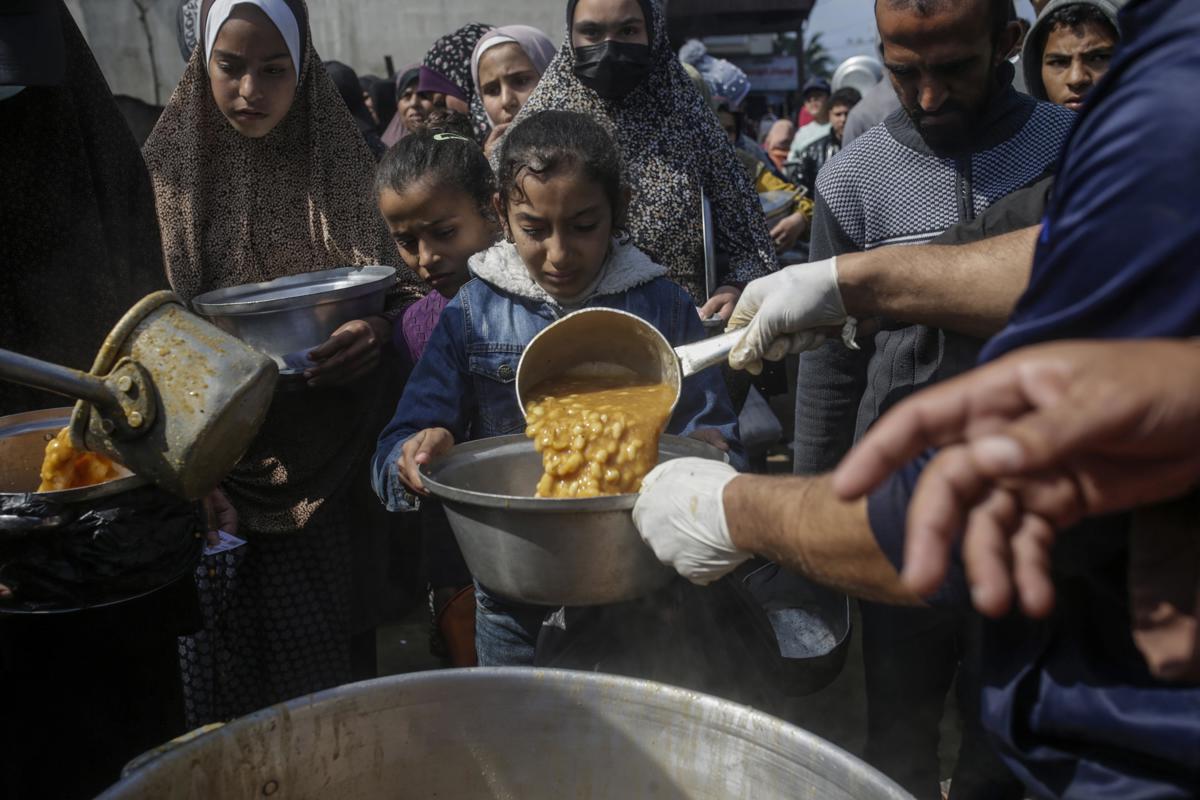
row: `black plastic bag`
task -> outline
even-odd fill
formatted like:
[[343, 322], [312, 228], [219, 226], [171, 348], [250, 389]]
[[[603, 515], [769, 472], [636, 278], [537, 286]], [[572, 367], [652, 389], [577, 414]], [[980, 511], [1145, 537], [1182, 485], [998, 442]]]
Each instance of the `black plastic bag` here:
[[155, 487], [144, 487], [80, 504], [58, 504], [30, 495], [0, 495], [0, 582], [14, 592], [14, 599], [0, 602], [0, 609], [43, 610], [88, 606], [124, 599], [158, 587], [194, 569], [203, 545], [203, 517], [199, 503], [182, 500]]

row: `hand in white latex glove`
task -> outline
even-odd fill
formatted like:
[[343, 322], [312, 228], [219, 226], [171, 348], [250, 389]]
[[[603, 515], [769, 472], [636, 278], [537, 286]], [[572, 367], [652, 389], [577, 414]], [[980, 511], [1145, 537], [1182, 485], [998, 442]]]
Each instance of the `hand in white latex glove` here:
[[843, 341], [853, 349], [853, 325], [849, 323], [838, 286], [836, 257], [822, 261], [787, 267], [747, 285], [728, 323], [728, 329], [745, 328], [745, 332], [730, 353], [729, 362], [734, 369], [744, 369], [754, 374], [761, 373], [763, 360], [779, 361], [788, 355], [816, 348], [826, 340], [826, 328], [844, 326]]
[[697, 458], [685, 458], [664, 462], [648, 474], [643, 482], [640, 496], [633, 510], [634, 522], [645, 541], [660, 560], [694, 583], [705, 585], [725, 575], [752, 555], [735, 549], [730, 536], [723, 506], [723, 492], [727, 483], [739, 475], [734, 468], [721, 462]]

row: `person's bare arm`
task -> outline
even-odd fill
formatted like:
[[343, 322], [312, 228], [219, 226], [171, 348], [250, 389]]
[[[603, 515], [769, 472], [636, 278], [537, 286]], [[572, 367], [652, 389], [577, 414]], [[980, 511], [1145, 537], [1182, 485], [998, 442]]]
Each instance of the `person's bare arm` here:
[[732, 542], [739, 550], [759, 554], [818, 582], [865, 599], [895, 604], [918, 605], [922, 603], [918, 595], [901, 583], [898, 573], [879, 547], [869, 525], [866, 500], [843, 502], [834, 495], [829, 477], [784, 477], [743, 475], [728, 483], [724, 490], [724, 506]]
[[1028, 282], [1040, 226], [1035, 226], [964, 245], [893, 246], [839, 256], [837, 264], [838, 285], [847, 313], [858, 318], [881, 317], [942, 328], [974, 336], [989, 337], [1004, 327]]
[[894, 245], [863, 252], [844, 252], [835, 258], [791, 266], [748, 284], [728, 322], [731, 330], [746, 329], [731, 352], [729, 362], [732, 368], [760, 372], [763, 360], [776, 360], [820, 346], [826, 336], [842, 330], [844, 341], [850, 334], [847, 317], [865, 320], [881, 317], [912, 324], [922, 324], [976, 337], [990, 337], [1006, 325], [1021, 295], [1027, 287], [1040, 225], [965, 244], [953, 245]]

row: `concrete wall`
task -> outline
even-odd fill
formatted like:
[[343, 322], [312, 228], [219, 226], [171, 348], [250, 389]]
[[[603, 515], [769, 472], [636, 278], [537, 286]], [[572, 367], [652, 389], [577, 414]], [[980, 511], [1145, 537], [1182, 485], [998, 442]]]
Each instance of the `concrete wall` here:
[[[530, 24], [542, 29], [557, 43], [562, 37], [566, 0], [435, 0], [429, 3], [412, 0], [308, 0], [315, 46], [323, 59], [335, 59], [349, 64], [361, 74], [385, 75], [384, 56], [391, 55], [397, 69], [420, 59], [434, 40], [468, 22], [479, 21], [495, 24]], [[65, 0], [91, 47], [114, 93], [130, 95], [151, 103], [165, 104], [185, 68], [176, 39], [176, 11], [179, 0]]]

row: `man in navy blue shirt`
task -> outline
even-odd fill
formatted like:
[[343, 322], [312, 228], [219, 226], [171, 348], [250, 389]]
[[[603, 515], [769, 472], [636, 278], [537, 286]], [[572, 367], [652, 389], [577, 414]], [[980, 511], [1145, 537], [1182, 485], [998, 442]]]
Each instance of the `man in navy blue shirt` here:
[[[1200, 80], [1200, 4], [1187, 0], [1133, 0], [1120, 19], [1127, 38], [1108, 75], [1093, 93], [1066, 150], [1037, 245], [1029, 285], [1007, 327], [989, 343], [980, 360], [987, 363], [1024, 346], [1067, 338], [1112, 339], [1200, 336], [1200, 110], [1184, 88]], [[1128, 546], [1132, 519], [1124, 514], [1088, 519], [1057, 537], [1052, 547], [1053, 612], [1035, 598], [1025, 612], [1049, 613], [1047, 617], [1014, 616], [988, 621], [984, 631], [983, 720], [1012, 770], [1039, 796], [1101, 798], [1190, 797], [1200, 793], [1200, 685], [1153, 674], [1131, 631]], [[749, 552], [760, 553], [860, 596], [897, 603], [922, 603], [924, 598], [900, 578], [909, 505], [925, 458], [904, 466], [865, 501], [839, 501], [831, 476], [774, 479], [732, 475], [719, 467], [689, 461], [668, 463], [647, 478], [634, 520], [660, 558], [701, 583], [718, 577]], [[970, 602], [962, 570], [954, 570], [929, 603]], [[773, 332], [790, 337], [783, 350], [811, 344], [794, 318]], [[821, 324], [836, 323], [846, 310], [826, 301]], [[1156, 119], [1154, 148], [1144, 147], [1147, 120]], [[749, 356], [777, 355], [781, 349], [764, 345]], [[979, 287], [952, 287], [967, 295]]]

